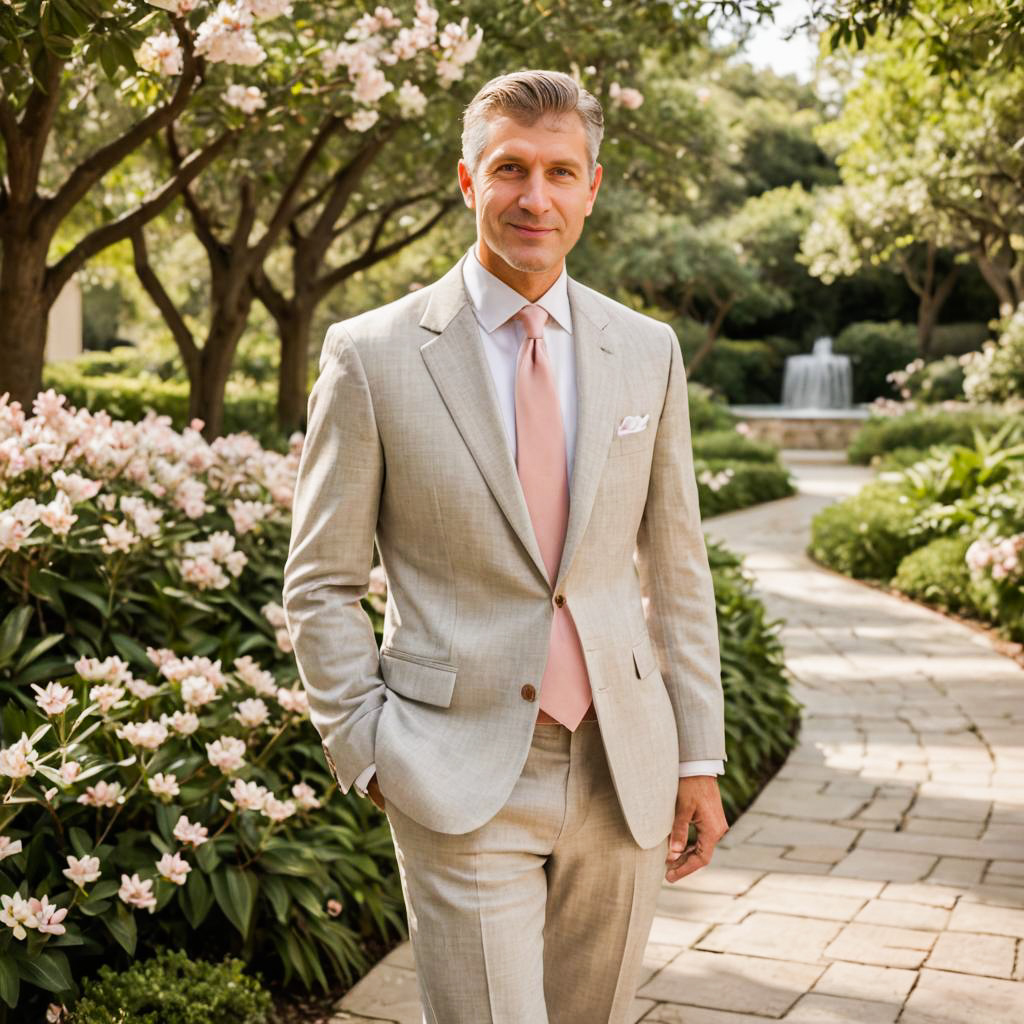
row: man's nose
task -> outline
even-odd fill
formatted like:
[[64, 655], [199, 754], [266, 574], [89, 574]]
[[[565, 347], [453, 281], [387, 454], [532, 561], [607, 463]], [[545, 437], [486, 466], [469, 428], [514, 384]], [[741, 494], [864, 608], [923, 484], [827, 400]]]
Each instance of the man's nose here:
[[548, 190], [548, 183], [542, 171], [530, 174], [525, 183], [519, 201], [521, 208], [534, 213], [542, 213], [550, 207], [550, 198]]

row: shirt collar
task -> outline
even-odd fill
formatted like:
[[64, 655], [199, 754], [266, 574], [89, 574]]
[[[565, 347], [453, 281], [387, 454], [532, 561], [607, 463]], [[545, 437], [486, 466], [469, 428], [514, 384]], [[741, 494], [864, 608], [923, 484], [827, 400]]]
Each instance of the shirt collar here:
[[[470, 300], [479, 323], [490, 334], [516, 314], [529, 300], [516, 291], [485, 268], [479, 260], [474, 242], [463, 265], [463, 277]], [[568, 333], [572, 332], [571, 314], [568, 296], [566, 268], [564, 262], [561, 274], [544, 295], [534, 303], [545, 309], [553, 320]]]

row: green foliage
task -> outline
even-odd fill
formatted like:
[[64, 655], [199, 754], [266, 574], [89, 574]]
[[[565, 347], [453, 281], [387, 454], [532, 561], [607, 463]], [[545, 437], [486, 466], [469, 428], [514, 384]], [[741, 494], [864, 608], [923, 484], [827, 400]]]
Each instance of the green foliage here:
[[744, 508], [762, 502], [790, 496], [795, 492], [789, 473], [783, 466], [776, 462], [768, 463], [753, 461], [711, 460], [697, 463], [697, 476], [700, 508], [702, 517], [711, 516]]
[[1001, 334], [997, 341], [986, 342], [981, 352], [973, 353], [966, 364], [964, 392], [972, 402], [1003, 402], [1013, 399], [1024, 400], [1024, 303], [1011, 316], [1000, 322]]
[[751, 440], [732, 428], [703, 432], [693, 437], [693, 451], [695, 458], [706, 460], [736, 460], [745, 462], [775, 463], [778, 458], [778, 449], [771, 444]]
[[191, 959], [182, 951], [162, 950], [156, 956], [144, 961], [137, 961], [120, 973], [106, 965], [100, 969], [99, 976], [84, 983], [82, 997], [68, 1015], [68, 1024], [266, 1024], [272, 1005], [271, 998], [255, 978], [245, 974], [242, 961], [231, 958], [217, 964]]
[[710, 354], [699, 369], [699, 376], [702, 382], [708, 384], [730, 404], [778, 403], [781, 393], [785, 356], [799, 351], [799, 345], [791, 342], [785, 351], [765, 341], [736, 341], [722, 338], [717, 340]]
[[894, 371], [888, 377], [903, 399], [923, 404], [960, 400], [964, 399], [964, 367], [959, 357], [948, 355], [942, 358], [928, 362], [920, 358], [914, 360], [902, 371]]
[[972, 596], [972, 580], [965, 558], [971, 539], [957, 536], [937, 538], [905, 556], [899, 564], [891, 585], [913, 598], [955, 612], [973, 612], [977, 610], [976, 603]]
[[694, 382], [688, 382], [688, 403], [691, 432], [695, 439], [699, 433], [729, 429], [733, 428], [734, 418], [720, 399], [715, 398], [706, 386]]
[[915, 546], [908, 532], [914, 520], [916, 507], [900, 488], [884, 482], [872, 482], [852, 497], [823, 509], [812, 520], [809, 554], [824, 565], [856, 578], [888, 581], [894, 574], [901, 561]]
[[896, 321], [880, 323], [866, 321], [852, 324], [841, 331], [834, 341], [833, 352], [850, 356], [853, 379], [853, 402], [869, 402], [880, 397], [891, 397], [892, 389], [886, 378], [889, 373], [904, 367], [913, 359], [917, 351], [916, 327]]
[[[898, 449], [915, 448], [923, 452], [935, 444], [971, 444], [975, 427], [985, 433], [993, 432], [1006, 422], [1007, 414], [1002, 410], [990, 408], [973, 408], [965, 406], [962, 411], [953, 412], [945, 409], [925, 409], [894, 417], [874, 417], [868, 420], [855, 437], [847, 452], [850, 463], [868, 465], [874, 458]], [[1023, 421], [1024, 417], [1012, 417]]]
[[727, 816], [733, 822], [781, 763], [793, 745], [799, 720], [799, 705], [791, 695], [779, 633], [781, 622], [766, 620], [763, 604], [754, 596], [749, 578], [742, 572], [740, 560], [714, 542], [708, 542], [708, 553], [714, 579], [721, 654], [722, 677], [725, 700], [725, 726], [728, 763], [726, 773], [719, 781]]

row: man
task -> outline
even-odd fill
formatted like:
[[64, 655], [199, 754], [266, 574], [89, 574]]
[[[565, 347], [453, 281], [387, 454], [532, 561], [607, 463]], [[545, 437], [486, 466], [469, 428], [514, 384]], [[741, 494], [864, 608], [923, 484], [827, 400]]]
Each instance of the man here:
[[[714, 595], [698, 513], [683, 363], [674, 331], [566, 277], [565, 261], [599, 192], [603, 118], [599, 102], [563, 73], [530, 71], [497, 77], [482, 88], [465, 112], [459, 184], [477, 223], [477, 242], [442, 279], [383, 307], [331, 326], [325, 339], [298, 475], [283, 600], [300, 672], [329, 763], [343, 792], [363, 787], [388, 816], [397, 852], [425, 1016], [431, 1024], [593, 1024], [627, 1020], [663, 874], [670, 883], [707, 863], [726, 826], [716, 782], [725, 754]], [[367, 592], [375, 538], [389, 587], [381, 650], [359, 601]], [[699, 840], [686, 846], [691, 821]]]

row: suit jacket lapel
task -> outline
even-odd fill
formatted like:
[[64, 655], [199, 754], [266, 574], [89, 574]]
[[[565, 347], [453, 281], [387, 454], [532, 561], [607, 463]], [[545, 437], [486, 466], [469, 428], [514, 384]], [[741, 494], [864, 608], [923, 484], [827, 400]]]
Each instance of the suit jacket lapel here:
[[420, 346], [421, 354], [438, 390], [497, 503], [544, 579], [547, 575], [506, 435], [490, 371], [480, 339], [478, 323], [465, 291], [462, 275], [464, 257], [434, 285], [420, 325], [439, 333]]
[[607, 311], [581, 286], [569, 277], [568, 292], [573, 324], [578, 399], [577, 430], [570, 493], [569, 520], [555, 590], [559, 589], [571, 565], [590, 518], [597, 490], [612, 441], [612, 415], [616, 406], [619, 375], [615, 343], [604, 333], [608, 323]]

